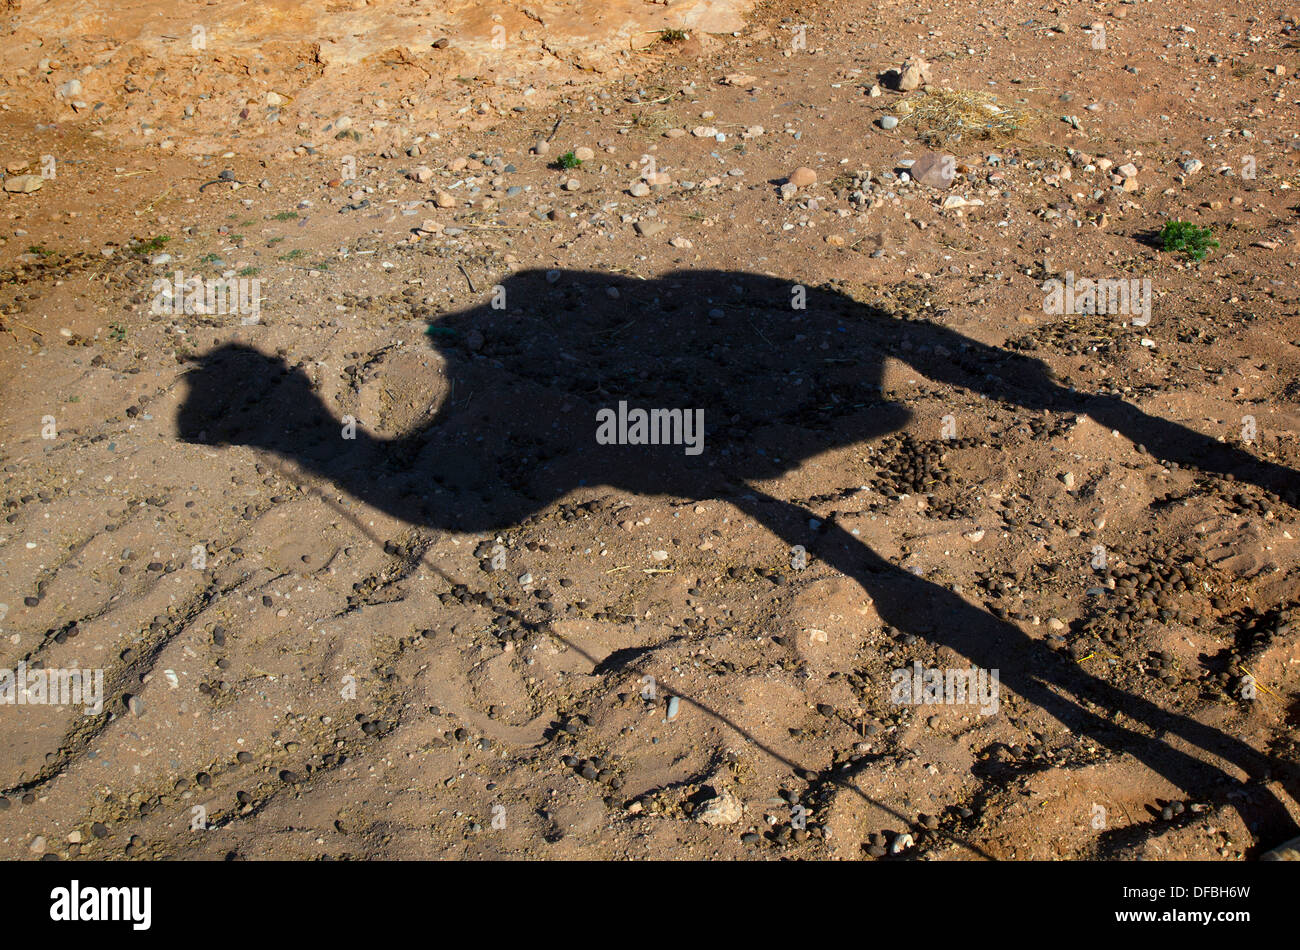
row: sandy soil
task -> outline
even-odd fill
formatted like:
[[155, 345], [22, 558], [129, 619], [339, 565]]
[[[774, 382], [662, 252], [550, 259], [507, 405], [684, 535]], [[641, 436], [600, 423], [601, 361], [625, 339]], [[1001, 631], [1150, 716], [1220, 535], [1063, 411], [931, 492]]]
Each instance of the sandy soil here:
[[[5, 225], [0, 238], [0, 671], [102, 670], [103, 704], [0, 704], [0, 857], [383, 858], [1250, 859], [1296, 832], [1300, 672], [1300, 356], [1299, 29], [1284, 5], [1028, 2], [923, 7], [901, 3], [510, 3], [499, 49], [481, 4], [90, 4], [8, 3], [0, 103]], [[598, 411], [619, 405], [703, 411], [703, 449], [597, 442]], [[1151, 307], [1100, 313], [1045, 311], [1053, 281], [1149, 280]], [[998, 673], [986, 703], [900, 701], [897, 670]], [[1210, 228], [1218, 246], [1197, 263], [1156, 238], [1172, 219]], [[231, 284], [229, 305], [170, 306], [175, 273]], [[925, 59], [917, 89], [897, 90], [902, 65]]]

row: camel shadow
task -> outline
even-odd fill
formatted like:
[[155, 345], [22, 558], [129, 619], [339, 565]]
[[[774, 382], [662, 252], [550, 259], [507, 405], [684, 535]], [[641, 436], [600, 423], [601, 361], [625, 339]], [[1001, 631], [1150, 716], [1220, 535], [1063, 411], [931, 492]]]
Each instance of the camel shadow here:
[[[1217, 786], [1240, 786], [1220, 768], [1155, 737], [1168, 733], [1232, 764], [1258, 782], [1281, 766], [1239, 740], [1122, 690], [952, 591], [892, 564], [833, 521], [811, 530], [812, 512], [758, 489], [829, 449], [865, 443], [905, 428], [912, 413], [880, 390], [887, 358], [899, 359], [924, 376], [1031, 410], [1083, 414], [1141, 444], [1157, 458], [1258, 485], [1295, 504], [1296, 473], [1189, 429], [1145, 414], [1115, 397], [1083, 395], [1057, 385], [1043, 364], [1020, 354], [981, 344], [932, 323], [903, 320], [837, 292], [737, 271], [685, 271], [649, 281], [593, 272], [525, 271], [509, 277], [486, 304], [442, 317], [428, 329], [452, 383], [430, 423], [396, 438], [377, 438], [358, 425], [353, 438], [343, 438], [344, 423], [322, 401], [305, 371], [245, 346], [226, 345], [200, 357], [177, 421], [181, 440], [201, 445], [250, 445], [292, 461], [356, 498], [407, 523], [463, 532], [496, 531], [518, 524], [583, 485], [607, 485], [630, 493], [728, 501], [793, 547], [798, 544], [865, 588], [884, 623], [954, 650], [976, 667], [1000, 671], [1002, 685], [1097, 744], [1134, 756], [1189, 794], [1206, 796]], [[1257, 819], [1279, 835], [1292, 827], [1282, 804], [1256, 786]], [[1141, 732], [1114, 721], [1121, 714], [1142, 727]]]

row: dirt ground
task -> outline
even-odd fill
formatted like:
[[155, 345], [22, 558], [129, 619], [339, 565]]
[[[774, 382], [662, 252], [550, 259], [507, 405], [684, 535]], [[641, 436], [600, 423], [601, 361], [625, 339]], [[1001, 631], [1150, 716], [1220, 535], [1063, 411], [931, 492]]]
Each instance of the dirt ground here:
[[[0, 202], [0, 858], [469, 858], [978, 860], [987, 859], [1251, 859], [1295, 834], [1300, 815], [1300, 281], [1300, 28], [1286, 4], [1122, 2], [552, 2], [501, 5], [364, 3], [8, 3], [0, 33]], [[619, 405], [701, 412], [700, 445], [606, 445], [597, 423]], [[31, 686], [68, 670], [102, 671], [102, 705], [42, 700]], [[983, 696], [899, 695], [900, 678], [931, 670], [993, 688]], [[1052, 305], [1054, 291], [1119, 280], [1101, 311]], [[1211, 229], [1203, 260], [1164, 245], [1171, 220]]]

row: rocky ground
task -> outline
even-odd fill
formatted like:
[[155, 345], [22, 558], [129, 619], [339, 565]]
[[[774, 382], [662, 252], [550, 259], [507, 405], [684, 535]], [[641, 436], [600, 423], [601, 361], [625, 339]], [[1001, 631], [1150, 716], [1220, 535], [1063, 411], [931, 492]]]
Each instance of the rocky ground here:
[[[187, 16], [143, 1], [101, 20], [62, 3], [7, 4], [0, 100], [5, 225], [0, 238], [0, 669], [102, 669], [105, 706], [0, 705], [0, 854], [7, 858], [844, 858], [888, 861], [999, 858], [1250, 859], [1296, 832], [1299, 704], [1300, 138], [1300, 28], [1286, 5], [1042, 2], [931, 5], [846, 3], [614, 4], [599, 25], [577, 2], [517, 6], [498, 23], [456, 3], [409, 25], [388, 4], [282, 5], [187, 45]], [[593, 466], [592, 410], [630, 396], [641, 405], [702, 407], [708, 436], [698, 462], [631, 452]], [[893, 671], [921, 668], [999, 670], [997, 707], [897, 702]], [[1052, 281], [1149, 280], [1148, 312], [1046, 312]], [[1175, 219], [1212, 230], [1204, 260], [1163, 248], [1160, 232]], [[230, 279], [232, 302], [185, 307], [170, 284]]]

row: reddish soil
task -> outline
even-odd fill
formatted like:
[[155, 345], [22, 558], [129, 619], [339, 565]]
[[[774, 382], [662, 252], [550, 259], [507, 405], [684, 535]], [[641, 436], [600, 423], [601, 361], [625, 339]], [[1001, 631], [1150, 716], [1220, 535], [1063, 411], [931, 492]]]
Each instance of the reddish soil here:
[[[1285, 5], [1017, 2], [924, 7], [901, 3], [512, 3], [499, 50], [481, 5], [303, 4], [137, 3], [9, 3], [3, 34], [0, 157], [8, 181], [41, 174], [39, 190], [0, 194], [0, 669], [103, 670], [104, 706], [0, 704], [0, 857], [254, 858], [1249, 859], [1295, 833], [1300, 679], [1300, 284], [1299, 29]], [[705, 449], [597, 445], [595, 411], [618, 404], [704, 410]], [[894, 671], [998, 670], [997, 706], [898, 703]], [[1045, 313], [1049, 280], [1149, 280], [1150, 312]], [[254, 289], [259, 312], [173, 312], [156, 304], [176, 272]], [[1209, 229], [1217, 243], [1199, 263], [1156, 237], [1175, 219]], [[971, 107], [976, 122], [953, 136], [927, 109]], [[891, 71], [923, 56], [929, 83], [903, 93]], [[946, 156], [951, 177], [932, 186], [909, 179]], [[193, 49], [190, 27], [206, 16], [206, 49]], [[781, 189], [800, 166], [817, 181]]]

